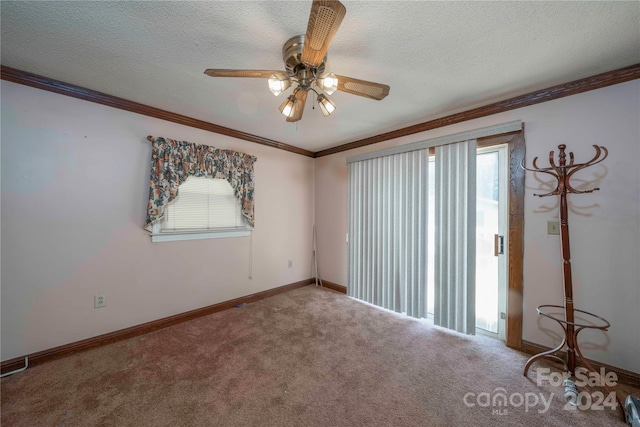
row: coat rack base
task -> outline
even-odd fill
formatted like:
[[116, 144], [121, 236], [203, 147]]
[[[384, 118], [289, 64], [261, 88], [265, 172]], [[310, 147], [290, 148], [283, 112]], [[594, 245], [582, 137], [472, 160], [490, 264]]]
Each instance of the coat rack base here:
[[[566, 314], [566, 307], [557, 305], [541, 305], [536, 308], [538, 314], [556, 321], [563, 329], [565, 333], [562, 342], [556, 347], [547, 351], [542, 352], [529, 358], [524, 367], [523, 375], [526, 377], [532, 364], [539, 359], [546, 358], [560, 362], [564, 368], [571, 376], [575, 376], [576, 362], [576, 355], [591, 374], [594, 374], [609, 392], [615, 392], [607, 383], [605, 378], [602, 378], [601, 373], [596, 370], [583, 355], [579, 348], [578, 339], [578, 334], [585, 329], [595, 329], [605, 331], [611, 326], [607, 320], [595, 314], [582, 310], [576, 309], [572, 309], [573, 313], [579, 317], [581, 321], [568, 321]], [[620, 400], [616, 393], [616, 399], [618, 403], [618, 407], [622, 420], [624, 421], [624, 411]], [[556, 354], [566, 348], [566, 358], [561, 357]]]
[[[540, 353], [529, 358], [524, 367], [524, 375], [527, 376], [528, 371], [533, 362], [540, 358], [546, 357], [558, 361], [563, 365], [565, 369], [573, 375], [576, 367], [571, 361], [572, 360], [571, 353], [575, 354], [590, 371], [596, 372], [588, 361], [580, 351], [578, 343], [578, 333], [585, 329], [598, 329], [606, 332], [611, 325], [607, 320], [597, 315], [583, 310], [573, 309], [573, 313], [577, 313], [586, 319], [580, 322], [566, 320], [566, 307], [557, 305], [541, 305], [536, 308], [538, 314], [554, 320], [562, 327], [565, 332], [562, 342], [556, 347], [550, 350]], [[566, 347], [567, 351], [567, 356], [566, 360], [554, 354]]]

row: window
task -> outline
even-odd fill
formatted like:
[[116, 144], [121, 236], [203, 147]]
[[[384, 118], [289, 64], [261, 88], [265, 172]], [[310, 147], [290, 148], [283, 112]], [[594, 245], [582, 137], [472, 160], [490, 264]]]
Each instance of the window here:
[[153, 226], [152, 242], [230, 237], [242, 237], [250, 235], [250, 229], [242, 215], [239, 200], [235, 197], [231, 185], [225, 180], [191, 176], [179, 187], [178, 196], [167, 206], [163, 220]]

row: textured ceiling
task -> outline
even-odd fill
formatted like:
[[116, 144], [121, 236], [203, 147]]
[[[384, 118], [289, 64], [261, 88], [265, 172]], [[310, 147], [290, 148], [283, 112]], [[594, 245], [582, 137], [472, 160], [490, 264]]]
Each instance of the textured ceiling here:
[[640, 2], [461, 2], [343, 1], [348, 12], [328, 52], [328, 70], [342, 75], [388, 84], [392, 88], [388, 97], [380, 102], [340, 92], [331, 95], [338, 109], [326, 119], [308, 100], [302, 121], [288, 124], [277, 110], [283, 96], [274, 98], [263, 79], [211, 78], [202, 73], [207, 68], [260, 69], [284, 69], [280, 52], [286, 39], [305, 32], [311, 5], [310, 1], [118, 2], [0, 2], [1, 19], [1, 63], [8, 66], [313, 151], [324, 149], [481, 105], [640, 62]]

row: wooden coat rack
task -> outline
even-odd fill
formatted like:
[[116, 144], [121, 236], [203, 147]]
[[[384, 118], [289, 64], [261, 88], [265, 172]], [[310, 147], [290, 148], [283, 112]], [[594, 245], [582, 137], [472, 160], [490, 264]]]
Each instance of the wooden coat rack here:
[[[524, 161], [521, 166], [528, 171], [544, 173], [553, 176], [557, 181], [557, 185], [554, 190], [544, 194], [534, 194], [539, 197], [554, 196], [560, 196], [559, 212], [563, 271], [564, 306], [554, 305], [541, 305], [537, 307], [537, 313], [555, 321], [562, 326], [565, 332], [562, 342], [557, 347], [530, 357], [524, 366], [524, 376], [527, 376], [528, 371], [533, 362], [542, 357], [547, 357], [561, 362], [566, 370], [573, 376], [575, 375], [577, 356], [588, 369], [600, 378], [600, 373], [595, 370], [581, 352], [577, 340], [579, 332], [585, 329], [598, 329], [606, 332], [611, 324], [603, 318], [592, 313], [574, 308], [569, 234], [568, 219], [567, 194], [571, 193], [578, 194], [590, 193], [600, 189], [596, 188], [588, 190], [578, 190], [572, 187], [570, 180], [576, 172], [599, 163], [606, 159], [609, 151], [603, 146], [592, 145], [597, 153], [589, 162], [575, 164], [573, 152], [569, 152], [569, 163], [567, 164], [565, 149], [567, 145], [559, 145], [558, 165], [554, 159], [554, 150], [549, 153], [549, 167], [541, 168], [537, 165], [537, 156], [533, 161], [533, 168], [524, 167]], [[566, 346], [567, 350], [566, 360], [554, 354]], [[576, 311], [591, 321], [576, 322], [575, 316]], [[618, 408], [624, 421], [624, 413], [618, 397], [616, 396], [619, 404]], [[602, 382], [609, 392], [613, 392], [606, 382]], [[557, 312], [560, 308], [563, 313], [562, 319]]]

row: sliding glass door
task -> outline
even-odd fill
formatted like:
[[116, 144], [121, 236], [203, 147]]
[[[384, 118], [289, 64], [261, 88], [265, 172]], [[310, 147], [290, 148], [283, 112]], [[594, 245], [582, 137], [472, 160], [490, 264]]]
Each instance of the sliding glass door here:
[[[493, 334], [504, 339], [506, 331], [512, 346], [520, 334], [517, 319], [521, 304], [521, 264], [517, 255], [521, 253], [520, 220], [508, 211], [512, 201], [517, 209], [521, 205], [520, 194], [514, 194], [512, 184], [522, 182], [513, 161], [522, 154], [521, 122], [516, 121], [349, 157], [349, 274], [347, 291], [349, 295], [383, 307], [415, 317], [432, 317], [434, 324], [468, 334], [479, 332]], [[513, 223], [512, 242], [509, 242], [508, 220]], [[507, 265], [509, 258], [514, 262], [511, 271]], [[507, 303], [514, 309], [507, 312]]]
[[[507, 196], [508, 185], [507, 168], [507, 145], [478, 148], [476, 171], [476, 191], [477, 201], [476, 224], [476, 327], [479, 332], [496, 336], [503, 340], [505, 336], [506, 291], [507, 271]], [[432, 165], [429, 169], [429, 188], [428, 265], [428, 272], [427, 309], [431, 318], [434, 312], [434, 258], [435, 248], [434, 244], [435, 228], [434, 177], [435, 169]]]
[[507, 153], [506, 146], [495, 146], [478, 149], [476, 186], [477, 196], [476, 240], [476, 327], [482, 332], [488, 332], [496, 335], [504, 340], [506, 303], [506, 281], [507, 228], [507, 179], [506, 175]]

